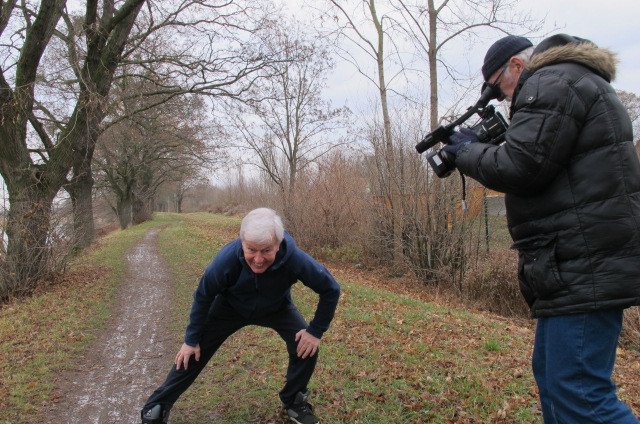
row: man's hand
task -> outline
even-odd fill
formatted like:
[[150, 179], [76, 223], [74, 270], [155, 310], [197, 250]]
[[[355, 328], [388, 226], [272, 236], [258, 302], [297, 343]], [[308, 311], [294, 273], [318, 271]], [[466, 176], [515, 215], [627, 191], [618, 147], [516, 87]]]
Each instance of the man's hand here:
[[195, 355], [195, 360], [199, 362], [200, 356], [200, 347], [198, 343], [195, 347], [188, 346], [185, 342], [177, 354], [175, 360], [176, 369], [180, 370], [181, 366], [184, 366], [185, 371], [188, 367], [189, 360], [192, 355]]
[[316, 354], [321, 340], [310, 334], [303, 329], [296, 333], [295, 340], [298, 344], [297, 349], [297, 354], [299, 358], [305, 359], [312, 356]]
[[443, 150], [455, 156], [458, 152], [460, 148], [470, 143], [478, 141], [478, 138], [474, 131], [469, 128], [463, 128], [458, 131], [453, 133], [449, 138], [448, 142], [443, 148]]

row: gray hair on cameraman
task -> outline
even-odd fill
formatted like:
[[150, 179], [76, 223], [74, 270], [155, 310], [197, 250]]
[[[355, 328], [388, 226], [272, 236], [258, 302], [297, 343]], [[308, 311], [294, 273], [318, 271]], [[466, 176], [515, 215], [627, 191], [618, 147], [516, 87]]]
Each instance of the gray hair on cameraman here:
[[513, 56], [520, 58], [525, 64], [529, 62], [533, 53], [535, 46], [532, 46], [527, 48], [515, 55]]
[[284, 228], [281, 217], [273, 210], [268, 208], [258, 208], [251, 211], [243, 218], [240, 229], [240, 240], [262, 244], [271, 243], [275, 241], [280, 244], [284, 237]]

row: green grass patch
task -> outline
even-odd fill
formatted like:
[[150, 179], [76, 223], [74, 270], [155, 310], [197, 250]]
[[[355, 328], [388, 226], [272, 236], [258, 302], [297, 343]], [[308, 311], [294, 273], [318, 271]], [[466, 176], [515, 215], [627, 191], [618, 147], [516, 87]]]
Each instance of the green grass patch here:
[[494, 352], [498, 352], [502, 349], [501, 346], [500, 342], [494, 339], [490, 339], [492, 340], [489, 340], [484, 343], [484, 347], [487, 351]]

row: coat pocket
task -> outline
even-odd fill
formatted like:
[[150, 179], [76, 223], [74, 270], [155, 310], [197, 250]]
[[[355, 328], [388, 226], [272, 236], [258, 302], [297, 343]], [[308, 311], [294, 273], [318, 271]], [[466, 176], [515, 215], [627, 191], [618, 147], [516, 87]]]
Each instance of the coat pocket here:
[[523, 289], [523, 294], [528, 291], [533, 297], [543, 299], [548, 298], [566, 286], [560, 275], [556, 258], [556, 246], [557, 234], [537, 236], [519, 240], [513, 244], [513, 248], [517, 249], [519, 253], [519, 258], [518, 273], [521, 285]]

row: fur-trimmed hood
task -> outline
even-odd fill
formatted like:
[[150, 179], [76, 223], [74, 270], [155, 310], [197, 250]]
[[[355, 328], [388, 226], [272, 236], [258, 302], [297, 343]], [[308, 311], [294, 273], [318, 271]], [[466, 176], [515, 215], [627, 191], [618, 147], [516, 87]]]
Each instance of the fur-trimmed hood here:
[[591, 69], [609, 82], [615, 79], [618, 60], [616, 54], [605, 48], [601, 48], [591, 41], [577, 37], [564, 34], [558, 34], [544, 40], [536, 47], [528, 64], [527, 68], [532, 72], [545, 66], [557, 63], [568, 62], [578, 63]]

